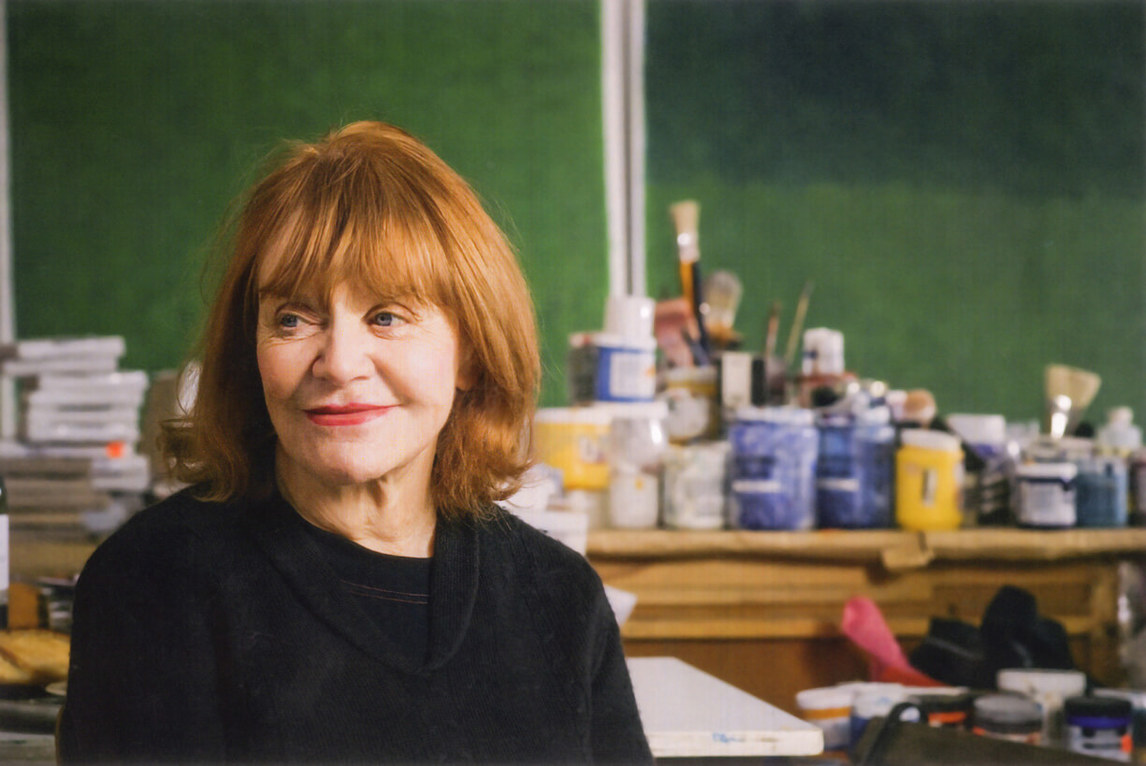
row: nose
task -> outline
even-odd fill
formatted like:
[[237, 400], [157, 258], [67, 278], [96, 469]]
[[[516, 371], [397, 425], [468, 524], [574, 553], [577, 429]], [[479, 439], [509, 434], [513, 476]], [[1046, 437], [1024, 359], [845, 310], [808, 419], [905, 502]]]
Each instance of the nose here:
[[313, 364], [312, 371], [315, 377], [327, 380], [337, 385], [343, 385], [353, 380], [368, 376], [373, 369], [373, 364], [369, 356], [369, 344], [364, 331], [355, 327], [353, 322], [338, 321], [336, 318], [323, 333], [323, 343]]

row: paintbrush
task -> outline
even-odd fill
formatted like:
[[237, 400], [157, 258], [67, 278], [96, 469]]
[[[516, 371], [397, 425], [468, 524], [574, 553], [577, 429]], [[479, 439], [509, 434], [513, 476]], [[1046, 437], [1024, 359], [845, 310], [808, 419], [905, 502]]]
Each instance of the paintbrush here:
[[764, 347], [763, 352], [765, 359], [770, 359], [774, 356], [779, 329], [780, 315], [782, 307], [780, 301], [774, 301], [771, 306], [767, 321]]
[[813, 287], [811, 280], [805, 282], [799, 298], [793, 323], [790, 333], [784, 359], [785, 368], [790, 370], [795, 360], [795, 355], [797, 350]]
[[704, 319], [709, 336], [716, 349], [727, 349], [740, 340], [734, 329], [735, 321], [742, 293], [742, 285], [738, 277], [730, 271], [716, 270], [705, 279], [703, 292], [707, 309]]
[[[1073, 433], [1101, 386], [1101, 377], [1093, 372], [1061, 364], [1049, 364], [1044, 371], [1044, 379], [1048, 421], [1046, 425], [1048, 433], [1069, 435]], [[1064, 413], [1067, 421], [1063, 425], [1060, 420]], [[1061, 396], [1066, 398], [1065, 412]], [[1058, 415], [1057, 419], [1051, 415]]]
[[699, 204], [694, 200], [686, 200], [670, 205], [670, 214], [675, 226], [682, 291], [693, 311], [698, 327], [698, 344], [707, 352], [710, 348], [703, 307], [702, 283], [700, 273], [699, 259], [700, 255], [698, 238]]

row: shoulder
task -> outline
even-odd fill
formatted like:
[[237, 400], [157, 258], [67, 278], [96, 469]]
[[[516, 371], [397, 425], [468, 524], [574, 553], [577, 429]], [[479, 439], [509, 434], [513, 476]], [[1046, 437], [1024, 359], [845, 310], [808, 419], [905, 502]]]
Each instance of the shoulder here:
[[611, 615], [602, 581], [588, 560], [581, 554], [510, 513], [499, 509], [497, 513], [479, 524], [478, 535], [482, 560], [481, 567], [485, 576], [494, 575], [491, 579], [511, 588], [535, 608], [544, 612], [556, 610], [566, 616], [595, 623], [600, 615]]
[[81, 582], [107, 576], [123, 579], [140, 575], [142, 570], [154, 578], [162, 573], [181, 570], [196, 562], [210, 561], [212, 551], [227, 547], [228, 543], [240, 536], [244, 509], [242, 503], [212, 503], [200, 501], [189, 488], [137, 513], [97, 547], [85, 565], [80, 578]]
[[479, 523], [479, 537], [483, 542], [483, 547], [500, 556], [508, 556], [514, 560], [527, 562], [536, 570], [536, 574], [570, 576], [598, 580], [597, 575], [585, 557], [576, 551], [504, 509], [498, 508], [488, 519]]

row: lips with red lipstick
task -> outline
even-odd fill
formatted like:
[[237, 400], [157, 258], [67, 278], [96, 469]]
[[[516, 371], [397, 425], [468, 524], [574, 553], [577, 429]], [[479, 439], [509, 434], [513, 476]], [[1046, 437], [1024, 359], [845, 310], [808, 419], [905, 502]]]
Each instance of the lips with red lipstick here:
[[386, 414], [393, 407], [359, 403], [351, 403], [342, 405], [328, 405], [306, 409], [305, 413], [310, 422], [322, 426], [349, 426], [362, 424]]

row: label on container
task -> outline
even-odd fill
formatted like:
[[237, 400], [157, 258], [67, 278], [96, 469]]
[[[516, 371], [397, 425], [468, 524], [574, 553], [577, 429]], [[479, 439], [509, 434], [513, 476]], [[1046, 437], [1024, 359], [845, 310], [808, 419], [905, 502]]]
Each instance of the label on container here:
[[1130, 762], [1132, 749], [1132, 739], [1129, 726], [1118, 728], [1095, 728], [1071, 725], [1067, 729], [1067, 747], [1072, 751], [1116, 761]]
[[655, 365], [655, 352], [636, 349], [620, 349], [601, 347], [599, 351], [598, 364], [598, 382], [597, 399], [601, 401], [648, 401], [654, 398], [656, 386]]
[[782, 483], [778, 480], [758, 479], [736, 479], [731, 483], [731, 487], [734, 492], [749, 494], [778, 493], [783, 491]]
[[816, 487], [821, 490], [830, 491], [856, 493], [860, 492], [860, 480], [857, 478], [835, 477], [821, 477], [816, 480]]
[[1058, 480], [1038, 480], [1022, 477], [1018, 485], [1019, 495], [1018, 516], [1020, 523], [1036, 526], [1068, 527], [1074, 525], [1076, 520], [1075, 495], [1073, 487]]

